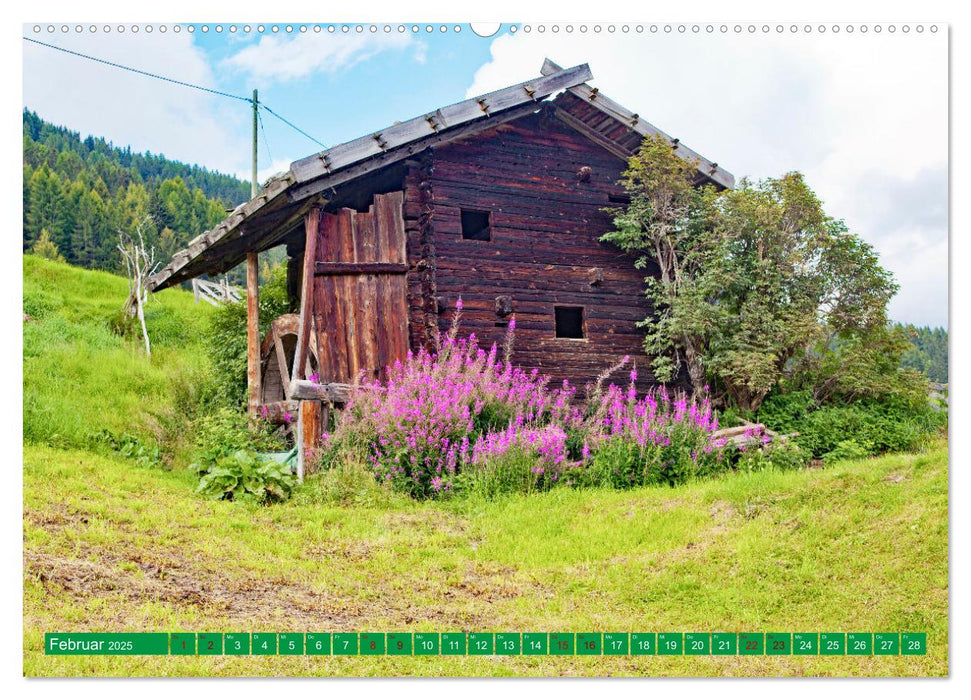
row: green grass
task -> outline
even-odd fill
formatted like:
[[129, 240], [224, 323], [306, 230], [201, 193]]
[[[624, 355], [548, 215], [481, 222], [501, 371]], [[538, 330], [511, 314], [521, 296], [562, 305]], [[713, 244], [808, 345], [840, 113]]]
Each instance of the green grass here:
[[[210, 308], [173, 289], [152, 298], [147, 321], [155, 349], [151, 358], [111, 329], [128, 292], [124, 279], [24, 256], [24, 467], [24, 671], [27, 676], [236, 675], [942, 675], [948, 674], [947, 455], [945, 444], [926, 453], [841, 463], [816, 471], [735, 475], [679, 487], [628, 491], [568, 490], [497, 500], [417, 503], [379, 488], [368, 475], [334, 474], [311, 481], [287, 504], [263, 508], [200, 499], [178, 449], [195, 398], [193, 381], [208, 369], [200, 338]], [[110, 631], [927, 631], [931, 653], [923, 657], [344, 658], [182, 658], [50, 657], [43, 655], [43, 632]], [[142, 467], [102, 448], [91, 436], [105, 429], [163, 446], [171, 470]]]
[[207, 367], [200, 339], [211, 307], [195, 303], [191, 294], [180, 290], [168, 290], [152, 296], [145, 315], [153, 350], [152, 358], [146, 357], [137, 339], [124, 338], [112, 329], [128, 294], [127, 280], [119, 276], [81, 269], [25, 255], [23, 259], [24, 285], [24, 313], [30, 316], [23, 323], [24, 357], [24, 442], [64, 447], [91, 447], [98, 431], [127, 432], [154, 444], [172, 441], [169, 432], [179, 425], [180, 393], [191, 395], [191, 379]]
[[[189, 474], [140, 468], [115, 457], [29, 445], [25, 457], [25, 671], [26, 675], [947, 675], [947, 452], [943, 445], [927, 453], [841, 463], [821, 470], [729, 476], [675, 488], [648, 488], [625, 492], [561, 490], [491, 502], [416, 503], [368, 486], [346, 505], [321, 497], [321, 486], [311, 480], [291, 503], [263, 509], [195, 498]], [[365, 658], [158, 658], [151, 662], [125, 657], [44, 657], [44, 631], [124, 631], [927, 631], [930, 651], [926, 657], [877, 657]]]

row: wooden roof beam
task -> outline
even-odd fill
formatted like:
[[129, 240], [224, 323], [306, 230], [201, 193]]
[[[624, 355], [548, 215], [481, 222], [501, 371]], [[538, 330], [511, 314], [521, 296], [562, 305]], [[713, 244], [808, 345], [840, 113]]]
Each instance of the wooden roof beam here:
[[551, 70], [543, 76], [441, 108], [435, 111], [345, 143], [292, 163], [290, 169], [297, 185], [319, 178], [351, 165], [419, 140], [436, 133], [496, 114], [505, 110], [542, 99], [557, 91], [579, 85], [593, 78], [587, 63], [572, 68]]

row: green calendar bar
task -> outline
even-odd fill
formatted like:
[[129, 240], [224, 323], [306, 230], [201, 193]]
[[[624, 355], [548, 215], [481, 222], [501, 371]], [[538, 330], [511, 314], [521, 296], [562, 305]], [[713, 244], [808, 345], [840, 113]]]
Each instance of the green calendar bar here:
[[927, 633], [904, 632], [796, 632], [745, 633], [723, 632], [524, 632], [417, 632], [309, 632], [252, 633], [174, 632], [170, 633], [46, 633], [44, 642], [47, 655], [157, 655], [190, 656], [251, 655], [328, 656], [356, 655], [379, 656], [718, 656], [786, 655], [807, 656], [876, 656], [927, 655]]
[[169, 651], [169, 633], [46, 633], [44, 644], [45, 655], [167, 655]]

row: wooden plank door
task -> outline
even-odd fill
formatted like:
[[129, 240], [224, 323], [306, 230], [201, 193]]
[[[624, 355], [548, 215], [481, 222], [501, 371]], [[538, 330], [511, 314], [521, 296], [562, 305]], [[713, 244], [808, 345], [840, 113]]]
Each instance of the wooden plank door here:
[[358, 378], [385, 378], [385, 368], [405, 358], [408, 348], [408, 332], [406, 275], [408, 270], [402, 205], [403, 195], [399, 192], [375, 196], [374, 202], [366, 213], [346, 209], [321, 215], [315, 263], [314, 315], [318, 338], [320, 382], [354, 383]]

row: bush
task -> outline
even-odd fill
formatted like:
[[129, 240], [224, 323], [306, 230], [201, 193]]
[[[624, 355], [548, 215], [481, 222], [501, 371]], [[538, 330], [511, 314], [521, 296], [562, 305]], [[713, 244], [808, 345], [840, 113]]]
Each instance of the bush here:
[[852, 440], [845, 440], [838, 443], [834, 449], [822, 456], [825, 463], [863, 458], [869, 455], [869, 451]]
[[193, 424], [194, 468], [198, 471], [208, 470], [209, 466], [223, 458], [244, 451], [271, 452], [289, 449], [284, 439], [276, 435], [271, 424], [261, 421], [251, 426], [249, 417], [239, 411], [226, 408], [220, 408], [210, 414], [199, 417]]
[[786, 471], [803, 469], [808, 463], [811, 455], [796, 444], [788, 440], [771, 442], [759, 439], [755, 435], [756, 439], [750, 445], [743, 445], [727, 450], [725, 456], [726, 462], [732, 464], [735, 470], [742, 472], [756, 472], [770, 470]]
[[130, 459], [140, 466], [149, 467], [161, 467], [161, 451], [158, 445], [146, 444], [137, 437], [126, 432], [119, 435], [108, 430], [104, 430], [95, 436], [95, 441], [124, 457]]
[[719, 465], [721, 456], [710, 436], [718, 429], [718, 421], [707, 400], [698, 403], [690, 400], [681, 392], [671, 393], [664, 387], [653, 390], [638, 401], [635, 394], [636, 371], [631, 371], [630, 384], [626, 391], [612, 384], [603, 395], [597, 392], [580, 427], [584, 441], [581, 457], [583, 469], [575, 470], [573, 475], [578, 485], [592, 485], [625, 488], [649, 484], [675, 484], [713, 472]]
[[219, 458], [201, 477], [197, 492], [214, 500], [227, 500], [255, 503], [264, 505], [289, 499], [296, 483], [288, 465], [261, 458], [252, 451], [240, 450], [229, 455]]
[[867, 455], [915, 450], [921, 448], [931, 436], [943, 429], [947, 423], [947, 414], [924, 402], [916, 402], [895, 397], [862, 400], [851, 403], [816, 406], [808, 390], [771, 396], [765, 401], [758, 414], [759, 420], [772, 429], [784, 433], [799, 433], [793, 440], [814, 457], [821, 458], [837, 449], [840, 442], [851, 441]]
[[[213, 383], [212, 394], [219, 397], [223, 406], [237, 409], [246, 402], [247, 341], [246, 302], [245, 298], [237, 302], [221, 304], [214, 310], [203, 336], [213, 367], [211, 378]], [[278, 266], [269, 270], [268, 278], [260, 287], [259, 304], [260, 333], [265, 334], [273, 320], [290, 311], [286, 288], [286, 267]]]

